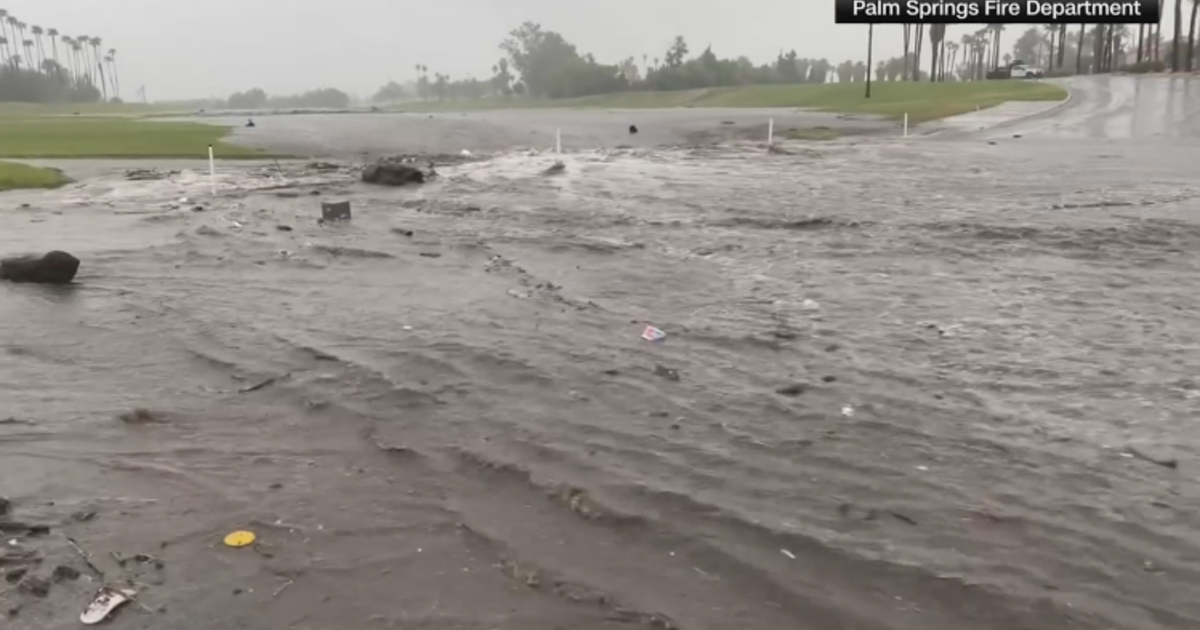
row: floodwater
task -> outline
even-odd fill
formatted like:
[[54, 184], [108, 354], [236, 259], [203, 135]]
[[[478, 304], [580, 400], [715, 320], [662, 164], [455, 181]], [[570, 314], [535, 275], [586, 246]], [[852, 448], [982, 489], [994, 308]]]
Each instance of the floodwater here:
[[[84, 572], [38, 597], [6, 582], [0, 590], [10, 628], [71, 629], [100, 581], [65, 536], [87, 553], [107, 582], [138, 588], [138, 602], [117, 613], [113, 628], [271, 628], [833, 630], [1185, 629], [1200, 625], [1200, 490], [1196, 487], [1200, 257], [1199, 186], [1185, 146], [1030, 136], [1020, 139], [902, 140], [878, 136], [818, 144], [788, 143], [789, 154], [770, 154], [747, 142], [570, 151], [562, 175], [542, 175], [557, 156], [535, 150], [479, 150], [475, 160], [438, 165], [441, 177], [422, 187], [387, 189], [356, 184], [353, 170], [322, 171], [295, 164], [222, 164], [215, 199], [199, 163], [163, 181], [126, 182], [117, 163], [65, 167], [87, 178], [66, 190], [0, 196], [3, 252], [68, 248], [85, 260], [75, 287], [0, 286], [0, 416], [0, 494], [13, 500], [11, 519], [51, 525], [48, 536], [9, 534], [0, 569], [47, 576], [61, 563]], [[351, 200], [351, 224], [319, 226], [319, 202]], [[298, 126], [272, 141], [270, 120], [255, 128], [261, 146], [296, 142]], [[251, 548], [227, 549], [220, 539], [238, 528], [258, 534]], [[477, 150], [465, 139], [420, 151]], [[647, 324], [667, 333], [658, 343], [640, 338]], [[603, 143], [623, 143], [624, 124]]]

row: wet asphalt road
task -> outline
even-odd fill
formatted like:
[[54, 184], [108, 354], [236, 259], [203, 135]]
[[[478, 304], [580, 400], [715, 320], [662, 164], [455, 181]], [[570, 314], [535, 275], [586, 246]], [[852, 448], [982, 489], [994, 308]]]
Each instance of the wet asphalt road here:
[[982, 134], [987, 138], [1008, 137], [1018, 133], [1027, 139], [1064, 141], [1085, 140], [1124, 144], [1130, 142], [1181, 145], [1194, 144], [1200, 136], [1200, 77], [1136, 76], [1096, 76], [1076, 78], [1066, 83], [1072, 94], [1069, 104], [1051, 114]]

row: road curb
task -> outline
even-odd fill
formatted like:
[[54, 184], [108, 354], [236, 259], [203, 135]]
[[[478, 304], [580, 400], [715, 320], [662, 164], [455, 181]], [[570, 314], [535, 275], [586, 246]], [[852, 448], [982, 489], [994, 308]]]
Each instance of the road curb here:
[[964, 136], [1003, 128], [1053, 114], [1069, 105], [1073, 98], [1073, 92], [1066, 86], [1061, 86], [1068, 93], [1066, 98], [1039, 111], [1007, 120], [988, 126], [973, 130], [961, 130], [945, 128], [936, 130], [923, 134], [919, 134], [919, 138], [928, 138], [946, 135], [955, 135]]

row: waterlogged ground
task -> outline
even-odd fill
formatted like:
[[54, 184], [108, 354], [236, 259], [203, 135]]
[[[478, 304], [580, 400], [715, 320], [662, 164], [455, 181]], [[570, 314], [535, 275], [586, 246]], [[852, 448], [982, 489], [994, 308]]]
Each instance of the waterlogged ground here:
[[[43, 599], [7, 583], [0, 594], [12, 628], [73, 629], [98, 580], [64, 536], [72, 538], [110, 582], [136, 585], [139, 603], [119, 612], [113, 628], [277, 628], [849, 630], [1182, 629], [1200, 625], [1200, 491], [1195, 487], [1200, 226], [1193, 215], [1200, 191], [1184, 150], [1035, 139], [945, 142], [874, 139], [801, 146], [772, 156], [753, 146], [573, 152], [564, 174], [543, 176], [554, 156], [519, 150], [438, 168], [443, 177], [421, 188], [392, 190], [356, 185], [353, 173], [268, 165], [222, 165], [218, 198], [190, 165], [169, 181], [125, 182], [116, 163], [91, 167], [84, 183], [57, 192], [4, 195], [2, 251], [70, 248], [85, 259], [78, 286], [65, 290], [0, 286], [0, 402], [0, 493], [13, 501], [12, 519], [52, 525], [49, 536], [13, 534], [2, 565], [45, 576], [62, 563], [85, 575], [53, 584]], [[316, 224], [320, 200], [351, 199], [355, 219], [336, 228]], [[235, 551], [220, 544], [226, 532], [255, 530], [259, 544]], [[647, 324], [667, 332], [661, 343], [640, 339]]]

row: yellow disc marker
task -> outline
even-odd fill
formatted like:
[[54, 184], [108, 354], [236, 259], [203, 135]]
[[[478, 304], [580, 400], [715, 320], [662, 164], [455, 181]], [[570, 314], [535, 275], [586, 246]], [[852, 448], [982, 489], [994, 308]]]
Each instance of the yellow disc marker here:
[[253, 532], [242, 530], [229, 533], [224, 539], [224, 543], [230, 547], [238, 548], [247, 546], [255, 542], [256, 537]]

